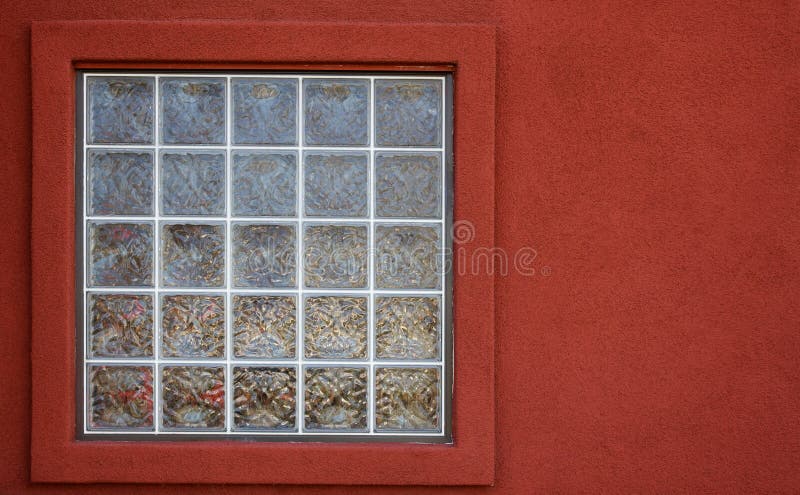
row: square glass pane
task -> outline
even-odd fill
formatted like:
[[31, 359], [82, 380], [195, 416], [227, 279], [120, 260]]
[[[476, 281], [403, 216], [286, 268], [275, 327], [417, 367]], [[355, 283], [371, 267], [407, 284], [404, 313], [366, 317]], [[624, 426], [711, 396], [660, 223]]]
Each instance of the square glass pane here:
[[119, 151], [109, 150], [89, 149], [87, 158], [89, 198], [88, 213], [95, 216], [116, 215], [153, 215], [153, 153], [145, 150], [123, 150]]
[[378, 296], [375, 301], [375, 327], [376, 357], [380, 359], [415, 360], [438, 359], [440, 355], [441, 322], [440, 317], [440, 301], [438, 296], [429, 297], [413, 296], [396, 296], [388, 297]]
[[225, 152], [196, 153], [192, 152], [162, 152], [160, 159], [160, 198], [162, 215], [225, 215]]
[[452, 388], [449, 278], [443, 276], [452, 213], [449, 158], [449, 76], [433, 74], [396, 74], [240, 72], [214, 74], [195, 72], [114, 74], [85, 71], [78, 76], [84, 98], [76, 106], [85, 136], [78, 153], [79, 257], [77, 336], [85, 401], [78, 414], [80, 436], [114, 441], [216, 439], [303, 441], [380, 441], [446, 442], [450, 440], [448, 390]]
[[296, 287], [296, 226], [286, 224], [234, 224], [232, 228], [233, 232], [233, 283], [235, 287], [253, 288]]
[[292, 216], [296, 215], [297, 187], [297, 158], [295, 152], [274, 152], [238, 151], [233, 154], [233, 214], [237, 216]]
[[297, 99], [298, 83], [297, 79], [272, 78], [232, 78], [234, 126], [233, 143], [239, 145], [292, 145], [297, 143]]
[[294, 358], [296, 350], [296, 301], [294, 296], [274, 295], [233, 295], [233, 336], [234, 354], [235, 358], [254, 359], [269, 358], [273, 359]]
[[378, 146], [396, 146], [439, 147], [442, 141], [442, 82], [438, 80], [418, 80], [404, 79], [392, 80], [380, 79], [375, 82], [376, 142]]
[[331, 216], [352, 217], [363, 217], [368, 215], [368, 168], [369, 154], [365, 152], [334, 153], [330, 152], [307, 152], [304, 156], [304, 177], [305, 183], [304, 200], [306, 216], [323, 217]]
[[375, 174], [376, 214], [380, 217], [413, 218], [441, 218], [442, 196], [441, 162], [439, 153], [391, 153], [385, 152], [376, 154]]
[[438, 289], [441, 285], [441, 252], [440, 227], [433, 225], [384, 225], [376, 225], [375, 238], [376, 251], [375, 266], [377, 287], [388, 289]]
[[236, 429], [257, 430], [296, 430], [296, 369], [292, 367], [238, 367], [233, 367], [234, 393], [234, 424]]
[[153, 131], [154, 77], [87, 77], [87, 141], [91, 144], [151, 144], [153, 140]]
[[165, 358], [224, 358], [225, 346], [225, 297], [220, 295], [190, 294], [162, 295], [160, 308], [161, 316], [161, 331], [162, 335], [161, 350], [161, 356]]
[[124, 357], [122, 358], [153, 356], [153, 300], [150, 294], [109, 294], [89, 293], [88, 298], [89, 355], [94, 358]]
[[309, 288], [363, 288], [367, 286], [368, 234], [366, 225], [326, 225], [306, 225], [304, 233], [304, 268], [305, 286]]
[[161, 283], [167, 287], [223, 287], [225, 282], [225, 225], [219, 224], [166, 223], [161, 225]]
[[379, 430], [420, 430], [424, 431], [439, 430], [440, 426], [440, 371], [438, 367], [421, 368], [403, 367], [376, 367], [375, 372], [375, 427]]
[[134, 429], [153, 429], [153, 370], [151, 366], [129, 365], [107, 365], [88, 365], [89, 428], [94, 430], [111, 429], [127, 430]]
[[160, 79], [160, 135], [162, 144], [196, 144], [200, 145], [225, 144], [226, 133], [225, 128], [226, 99], [225, 78], [202, 78], [168, 77]]
[[96, 287], [132, 287], [151, 286], [153, 282], [153, 224], [147, 223], [88, 222], [89, 232], [89, 285]]
[[367, 298], [352, 296], [320, 296], [305, 298], [304, 351], [305, 357], [311, 359], [366, 359], [367, 353], [368, 328], [367, 321]]
[[367, 427], [367, 395], [368, 369], [364, 367], [305, 367], [305, 398], [304, 427], [308, 430], [357, 430], [364, 431]]
[[304, 143], [308, 146], [367, 146], [369, 142], [369, 123], [370, 81], [366, 79], [305, 79], [303, 83], [304, 99], [304, 120], [305, 132]]
[[224, 366], [164, 366], [161, 371], [162, 379], [162, 426], [167, 429], [206, 429], [223, 430], [225, 426], [225, 405]]

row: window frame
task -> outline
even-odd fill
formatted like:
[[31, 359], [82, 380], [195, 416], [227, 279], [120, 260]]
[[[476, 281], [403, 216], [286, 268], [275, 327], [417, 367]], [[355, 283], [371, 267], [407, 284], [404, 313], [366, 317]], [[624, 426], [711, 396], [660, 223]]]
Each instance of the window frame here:
[[490, 273], [472, 273], [469, 266], [451, 268], [454, 384], [451, 416], [453, 444], [360, 443], [245, 443], [237, 441], [91, 442], [76, 438], [76, 376], [78, 372], [75, 333], [75, 161], [75, 74], [80, 69], [326, 70], [451, 72], [453, 76], [454, 163], [454, 223], [469, 221], [473, 230], [470, 242], [455, 246], [466, 260], [477, 247], [494, 245], [494, 119], [495, 32], [492, 26], [473, 24], [412, 25], [327, 23], [78, 21], [72, 22], [37, 22], [32, 25], [33, 111], [32, 298], [32, 397], [31, 478], [36, 482], [217, 483], [432, 485], [488, 485], [494, 481], [494, 276]]

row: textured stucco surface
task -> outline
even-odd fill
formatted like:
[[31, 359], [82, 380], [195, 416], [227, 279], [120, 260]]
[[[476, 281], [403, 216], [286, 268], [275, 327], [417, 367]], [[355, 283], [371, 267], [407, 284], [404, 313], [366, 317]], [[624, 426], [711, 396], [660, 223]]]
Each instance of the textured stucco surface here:
[[29, 480], [30, 378], [30, 257], [29, 250], [31, 162], [30, 26], [32, 20], [117, 19], [227, 19], [413, 22], [478, 22], [498, 25], [496, 245], [511, 250], [530, 245], [537, 251], [537, 275], [500, 277], [496, 286], [497, 439], [496, 485], [483, 488], [382, 488], [378, 493], [695, 492], [797, 492], [800, 487], [800, 311], [796, 294], [800, 276], [799, 180], [798, 3], [624, 2], [320, 1], [219, 1], [166, 5], [158, 1], [30, 1], [5, 2], [2, 24], [2, 172], [0, 207], [6, 224], [0, 247], [3, 399], [0, 403], [0, 493], [275, 493], [366, 494], [378, 491], [369, 487], [30, 485]]

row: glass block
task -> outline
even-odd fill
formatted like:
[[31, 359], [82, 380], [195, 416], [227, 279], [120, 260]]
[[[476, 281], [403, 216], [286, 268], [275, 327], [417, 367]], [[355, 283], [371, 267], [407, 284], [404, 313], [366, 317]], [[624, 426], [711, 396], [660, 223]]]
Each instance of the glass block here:
[[162, 295], [161, 300], [161, 333], [162, 337], [161, 356], [167, 358], [221, 358], [225, 356], [225, 316], [224, 312], [225, 302], [224, 296], [217, 295], [186, 294], [188, 295]]
[[153, 215], [153, 153], [148, 151], [135, 150], [115, 151], [90, 149], [87, 156], [88, 190], [88, 214], [97, 216], [108, 215]]
[[258, 287], [263, 288], [296, 287], [296, 230], [294, 225], [270, 224], [234, 224], [232, 228], [233, 232], [233, 283], [235, 287], [249, 288]]
[[239, 145], [292, 145], [297, 143], [297, 91], [298, 83], [296, 79], [268, 78], [236, 78], [232, 80], [234, 130], [233, 143]]
[[375, 304], [375, 327], [376, 355], [378, 359], [407, 359], [418, 360], [439, 358], [440, 326], [440, 305], [438, 297], [398, 296], [394, 297], [376, 297]]
[[439, 226], [425, 225], [378, 225], [375, 230], [376, 242], [376, 284], [378, 288], [401, 289], [439, 289], [441, 282], [441, 247]]
[[223, 287], [225, 280], [225, 226], [221, 224], [193, 224], [183, 223], [175, 224], [169, 223], [161, 225], [161, 280], [163, 285], [169, 287]]
[[305, 409], [304, 414], [305, 428], [311, 430], [365, 430], [367, 426], [367, 393], [368, 371], [366, 367], [306, 367], [305, 372], [305, 392], [304, 397]]
[[93, 144], [153, 144], [154, 78], [148, 77], [87, 77], [88, 143]]
[[442, 186], [441, 175], [441, 162], [439, 153], [377, 153], [375, 168], [376, 181], [376, 215], [382, 217], [429, 218], [440, 218]]
[[144, 357], [153, 355], [153, 296], [141, 294], [93, 294], [88, 295], [89, 356], [94, 358], [103, 357]]
[[365, 288], [367, 283], [368, 234], [366, 225], [306, 225], [304, 233], [304, 274], [305, 286], [309, 288]]
[[441, 125], [449, 121], [443, 76], [333, 73], [329, 74], [143, 73], [118, 77], [88, 73], [77, 117], [84, 123], [85, 139], [79, 150], [82, 223], [84, 296], [78, 339], [83, 344], [82, 418], [90, 437], [129, 440], [131, 432], [171, 442], [179, 436], [253, 439], [255, 435], [333, 441], [360, 441], [367, 435], [412, 442], [429, 433], [432, 442], [448, 441], [442, 385], [450, 386], [450, 328], [443, 325], [442, 309], [450, 304], [441, 254], [451, 242], [442, 219], [448, 218], [449, 139]]
[[342, 216], [347, 217], [368, 216], [368, 153], [331, 153], [311, 152], [304, 155], [304, 171], [305, 189], [304, 193], [305, 215], [310, 216]]
[[233, 335], [234, 356], [238, 358], [294, 358], [296, 349], [296, 302], [294, 296], [233, 295]]
[[89, 285], [94, 286], [117, 286], [121, 287], [152, 286], [153, 282], [153, 226], [149, 223], [129, 223], [89, 222]]
[[160, 135], [162, 144], [225, 144], [225, 78], [192, 78], [176, 77], [160, 79]]
[[162, 215], [225, 215], [225, 152], [200, 153], [188, 152], [162, 152], [160, 162], [160, 195]]
[[153, 429], [153, 372], [150, 366], [133, 366], [89, 365], [88, 370], [89, 392], [89, 429]]
[[235, 367], [233, 371], [234, 379], [234, 422], [235, 428], [258, 430], [296, 430], [296, 369], [292, 367], [271, 368], [267, 367]]
[[367, 298], [351, 296], [319, 296], [321, 297], [306, 297], [304, 308], [305, 313], [304, 328], [304, 353], [306, 358], [313, 359], [367, 359]]
[[402, 146], [435, 147], [441, 146], [442, 138], [442, 82], [438, 80], [396, 80], [376, 79], [375, 85], [376, 140], [377, 146]]
[[244, 216], [294, 216], [296, 212], [296, 188], [297, 160], [295, 152], [248, 152], [240, 151], [233, 154], [233, 210], [235, 215]]
[[162, 425], [168, 429], [208, 429], [223, 430], [225, 426], [225, 399], [224, 366], [163, 366], [162, 371]]
[[440, 372], [439, 368], [375, 367], [375, 425], [377, 430], [399, 430], [440, 431]]
[[305, 145], [316, 146], [367, 146], [369, 142], [369, 119], [370, 81], [365, 79], [305, 79], [303, 83], [304, 91], [304, 107]]

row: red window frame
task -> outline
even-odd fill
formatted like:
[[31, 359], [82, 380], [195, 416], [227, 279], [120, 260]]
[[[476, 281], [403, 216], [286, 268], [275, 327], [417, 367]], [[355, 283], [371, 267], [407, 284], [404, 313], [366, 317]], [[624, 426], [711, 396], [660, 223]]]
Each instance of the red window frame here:
[[35, 482], [218, 483], [429, 485], [488, 485], [494, 480], [494, 277], [489, 273], [473, 273], [453, 267], [454, 384], [452, 406], [453, 444], [240, 442], [235, 440], [147, 442], [86, 441], [76, 440], [76, 404], [75, 269], [75, 71], [82, 68], [237, 69], [431, 71], [452, 71], [454, 83], [454, 224], [468, 220], [474, 228], [472, 242], [454, 247], [460, 251], [454, 260], [469, 259], [474, 247], [494, 245], [494, 210], [495, 34], [492, 26], [473, 24], [323, 24], [301, 23], [76, 21], [34, 23], [32, 28], [33, 108], [32, 300], [32, 411], [31, 478]]

